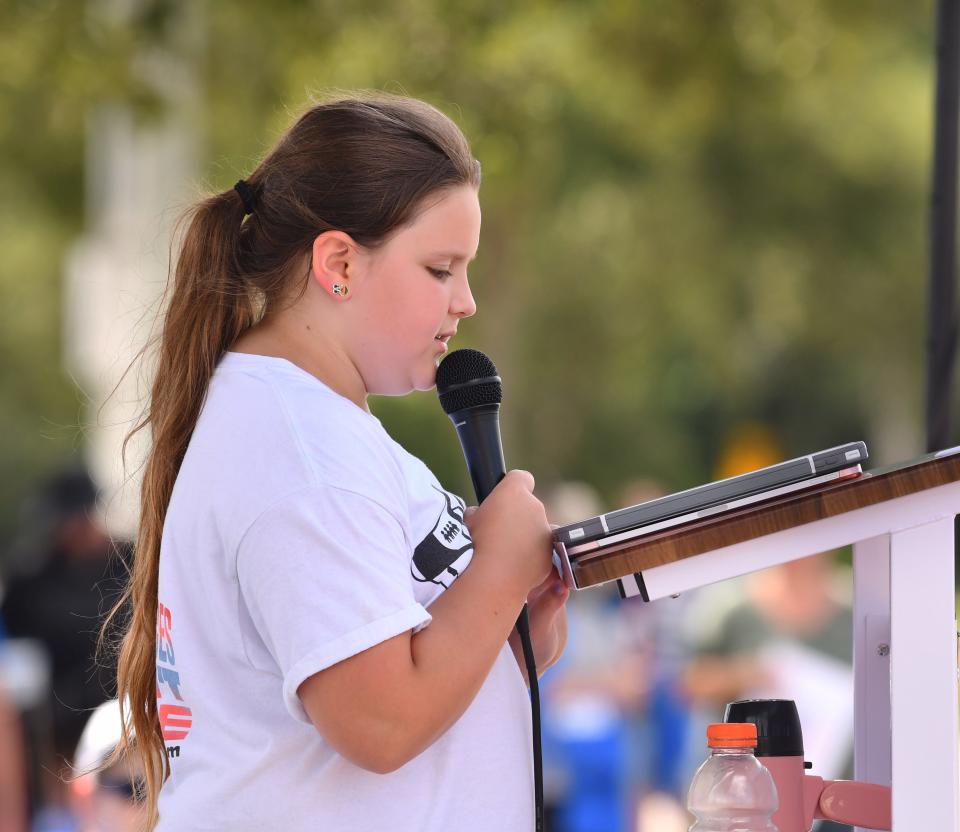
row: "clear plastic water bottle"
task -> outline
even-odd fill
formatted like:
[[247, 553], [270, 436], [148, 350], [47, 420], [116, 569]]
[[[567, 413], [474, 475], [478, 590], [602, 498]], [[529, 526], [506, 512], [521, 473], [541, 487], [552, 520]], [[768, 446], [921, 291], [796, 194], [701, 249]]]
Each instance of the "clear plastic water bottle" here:
[[706, 733], [711, 756], [698, 768], [689, 788], [687, 807], [696, 819], [688, 832], [779, 832], [771, 819], [780, 804], [771, 773], [753, 755], [757, 742], [757, 727], [751, 723], [719, 723], [709, 725]]

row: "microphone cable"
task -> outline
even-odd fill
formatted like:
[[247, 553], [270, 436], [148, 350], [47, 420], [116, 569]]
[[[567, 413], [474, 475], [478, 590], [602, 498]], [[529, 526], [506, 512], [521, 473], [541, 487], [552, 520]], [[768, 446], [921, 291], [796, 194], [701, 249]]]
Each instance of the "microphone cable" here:
[[539, 686], [529, 630], [529, 619], [527, 605], [525, 604], [515, 625], [520, 636], [529, 683], [532, 717], [535, 805], [535, 832], [543, 832], [543, 782], [540, 707]]

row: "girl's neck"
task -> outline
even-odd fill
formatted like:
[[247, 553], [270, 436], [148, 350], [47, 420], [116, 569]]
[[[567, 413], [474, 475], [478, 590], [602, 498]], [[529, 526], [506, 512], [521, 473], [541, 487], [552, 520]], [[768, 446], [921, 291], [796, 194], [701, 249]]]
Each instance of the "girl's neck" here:
[[289, 361], [315, 377], [335, 392], [351, 401], [367, 413], [371, 413], [367, 400], [367, 393], [359, 376], [344, 355], [340, 361], [333, 360], [320, 349], [307, 349], [297, 344], [298, 339], [289, 337], [288, 327], [283, 327], [264, 321], [248, 329], [230, 347], [230, 351], [283, 358]]

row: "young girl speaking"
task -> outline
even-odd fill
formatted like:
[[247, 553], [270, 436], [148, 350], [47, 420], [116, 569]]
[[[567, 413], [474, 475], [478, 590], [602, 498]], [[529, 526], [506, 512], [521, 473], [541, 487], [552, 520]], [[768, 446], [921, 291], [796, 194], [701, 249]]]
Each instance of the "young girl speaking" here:
[[368, 395], [401, 395], [434, 387], [436, 366], [462, 319], [476, 311], [466, 272], [480, 242], [479, 165], [454, 122], [426, 103], [398, 96], [368, 94], [317, 104], [294, 123], [246, 180], [193, 206], [177, 260], [148, 409], [133, 433], [149, 425], [151, 433], [133, 572], [127, 593], [132, 612], [119, 659], [118, 696], [130, 704], [127, 744], [143, 757], [149, 817], [159, 830], [328, 830], [408, 832], [530, 829], [534, 816], [529, 697], [511, 630], [528, 598], [537, 666], [542, 671], [557, 659], [566, 639], [565, 590], [551, 567], [551, 530], [529, 472], [512, 470], [477, 510], [443, 488], [427, 466], [392, 440], [368, 406]]

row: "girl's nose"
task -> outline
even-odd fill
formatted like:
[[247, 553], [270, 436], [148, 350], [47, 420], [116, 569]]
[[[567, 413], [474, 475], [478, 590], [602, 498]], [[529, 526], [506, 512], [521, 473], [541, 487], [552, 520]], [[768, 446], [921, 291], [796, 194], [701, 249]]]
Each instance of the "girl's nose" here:
[[463, 287], [454, 297], [451, 306], [451, 311], [460, 317], [469, 317], [475, 314], [477, 307], [468, 282], [464, 279]]

